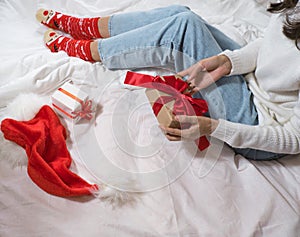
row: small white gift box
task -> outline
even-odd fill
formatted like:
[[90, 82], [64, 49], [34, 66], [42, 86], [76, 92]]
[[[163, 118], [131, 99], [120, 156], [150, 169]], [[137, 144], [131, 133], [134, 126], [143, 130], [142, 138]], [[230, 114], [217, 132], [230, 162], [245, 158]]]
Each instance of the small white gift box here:
[[52, 105], [57, 113], [63, 117], [69, 119], [73, 120], [76, 124], [80, 119], [84, 119], [91, 120], [93, 116], [92, 101], [88, 99], [88, 94], [87, 94], [79, 88], [69, 82], [67, 82], [55, 91], [51, 97], [52, 101]]

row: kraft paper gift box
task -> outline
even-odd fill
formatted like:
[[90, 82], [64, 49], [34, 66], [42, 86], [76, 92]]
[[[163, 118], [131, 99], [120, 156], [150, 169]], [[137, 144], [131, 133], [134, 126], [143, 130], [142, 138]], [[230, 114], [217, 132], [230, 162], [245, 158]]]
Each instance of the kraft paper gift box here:
[[[126, 75], [124, 83], [130, 85], [138, 86], [147, 88], [145, 92], [152, 107], [152, 109], [158, 121], [162, 126], [175, 128], [186, 129], [192, 124], [188, 123], [180, 123], [175, 120], [175, 115], [197, 116], [201, 116], [208, 111], [208, 106], [205, 100], [201, 99], [193, 98], [192, 95], [194, 91], [194, 87], [185, 81], [183, 81], [181, 77], [177, 75], [158, 76], [154, 76], [128, 71]], [[201, 151], [205, 149], [209, 146], [209, 142], [205, 135], [200, 137], [201, 138], [195, 140], [195, 142]]]
[[[175, 115], [173, 113], [173, 109], [175, 101], [175, 99], [163, 105], [162, 104], [159, 111], [154, 113], [156, 116], [159, 124], [166, 127], [179, 128], [180, 128], [180, 123], [174, 119]], [[169, 94], [163, 92], [156, 89], [146, 89], [145, 93], [147, 97], [152, 108], [158, 99], [162, 96], [169, 96]]]
[[91, 120], [93, 116], [93, 108], [92, 101], [88, 99], [88, 94], [82, 90], [71, 83], [67, 82], [55, 91], [51, 97], [52, 101], [52, 105], [57, 113], [58, 114], [63, 117], [73, 121], [76, 123], [80, 120], [83, 119]]

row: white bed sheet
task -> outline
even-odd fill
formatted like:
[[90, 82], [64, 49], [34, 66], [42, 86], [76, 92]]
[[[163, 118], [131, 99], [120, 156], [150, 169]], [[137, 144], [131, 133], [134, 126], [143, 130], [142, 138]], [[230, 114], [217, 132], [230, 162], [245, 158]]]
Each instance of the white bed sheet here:
[[[104, 108], [93, 125], [80, 124], [76, 126], [66, 122], [70, 135], [68, 145], [74, 161], [72, 169], [90, 182], [104, 181], [122, 188], [132, 190], [142, 187], [145, 193], [138, 195], [135, 201], [122, 206], [113, 206], [109, 203], [92, 197], [71, 198], [67, 199], [49, 195], [34, 185], [27, 175], [25, 166], [12, 168], [6, 160], [6, 153], [0, 153], [0, 236], [26, 236], [30, 237], [45, 236], [120, 236], [125, 237], [140, 236], [206, 236], [243, 236], [286, 236], [293, 237], [300, 236], [299, 214], [300, 210], [300, 158], [297, 154], [277, 161], [261, 162], [250, 161], [240, 156], [235, 156], [231, 149], [217, 141], [213, 141], [208, 151], [196, 153], [195, 146], [181, 142], [175, 143], [168, 142], [159, 131], [155, 118], [146, 102], [143, 90], [128, 90], [121, 84], [126, 71], [108, 71], [100, 63], [93, 64], [74, 58], [69, 58], [63, 53], [51, 54], [42, 43], [42, 35], [46, 28], [35, 21], [35, 12], [39, 7], [51, 8], [74, 15], [89, 16], [106, 15], [123, 12], [148, 9], [173, 4], [187, 5], [202, 16], [209, 22], [222, 30], [241, 44], [245, 44], [262, 35], [270, 17], [265, 12], [266, 1], [242, 0], [195, 0], [185, 1], [155, 0], [151, 1], [133, 0], [107, 1], [100, 0], [52, 1], [42, 0], [36, 1], [0, 0], [1, 57], [0, 78], [0, 96], [1, 118], [7, 117], [5, 106], [22, 92], [31, 92], [48, 97], [56, 88], [69, 79], [83, 86]], [[13, 148], [10, 153], [26, 160], [25, 154], [21, 149]], [[120, 169], [113, 169], [104, 165], [105, 161], [110, 161]], [[137, 108], [137, 101], [144, 101], [141, 106]], [[86, 136], [79, 136], [84, 131]], [[146, 159], [135, 159], [142, 156]], [[1, 140], [2, 144], [9, 143]]]

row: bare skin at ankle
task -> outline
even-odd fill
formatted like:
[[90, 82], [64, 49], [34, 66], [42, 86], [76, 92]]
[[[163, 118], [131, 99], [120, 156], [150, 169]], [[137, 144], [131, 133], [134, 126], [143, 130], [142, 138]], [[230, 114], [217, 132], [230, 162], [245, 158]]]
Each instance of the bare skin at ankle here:
[[104, 38], [108, 38], [110, 37], [109, 28], [108, 30], [108, 25], [110, 17], [108, 16], [106, 17], [101, 17], [98, 22], [98, 26], [99, 32], [103, 39]]
[[99, 55], [98, 48], [98, 43], [97, 41], [93, 41], [90, 45], [91, 54], [94, 61], [99, 62], [101, 62], [100, 53]]
[[[100, 34], [102, 37], [103, 38], [109, 38], [110, 36], [109, 30], [108, 27], [108, 23], [110, 18], [109, 16], [107, 17], [101, 17], [98, 22], [98, 26]], [[101, 59], [98, 49], [98, 43], [97, 41], [93, 41], [90, 45], [91, 52], [93, 60], [100, 63]]]

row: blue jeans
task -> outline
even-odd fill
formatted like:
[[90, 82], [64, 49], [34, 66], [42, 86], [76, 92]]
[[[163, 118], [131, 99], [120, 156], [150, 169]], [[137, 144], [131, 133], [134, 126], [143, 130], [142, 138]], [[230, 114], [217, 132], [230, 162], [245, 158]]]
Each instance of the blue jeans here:
[[[110, 38], [99, 40], [98, 48], [103, 64], [110, 69], [132, 69], [155, 67], [163, 68], [178, 72], [187, 68], [202, 59], [218, 54], [226, 49], [234, 50], [240, 47], [237, 43], [209, 24], [199, 16], [191, 11], [187, 7], [174, 5], [168, 7], [155, 9], [144, 12], [135, 12], [113, 15], [110, 19], [109, 24]], [[241, 75], [221, 78], [214, 84], [196, 93], [195, 97], [200, 97], [206, 100], [209, 106], [209, 116], [216, 119], [220, 118], [239, 123], [254, 125], [258, 124], [257, 117], [257, 113], [252, 98], [252, 94], [249, 90], [243, 76]], [[279, 158], [281, 155], [259, 150], [249, 149], [237, 149], [233, 148], [237, 153], [242, 155], [249, 159], [266, 160]]]

